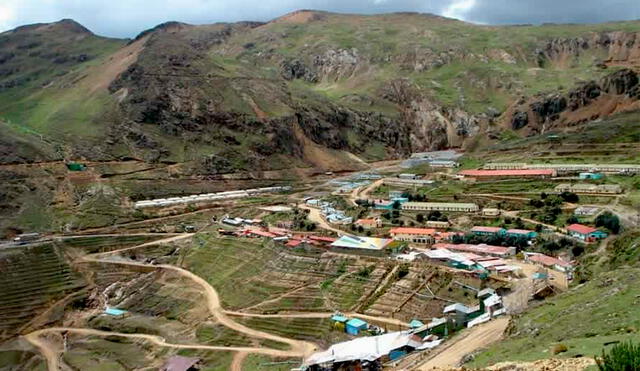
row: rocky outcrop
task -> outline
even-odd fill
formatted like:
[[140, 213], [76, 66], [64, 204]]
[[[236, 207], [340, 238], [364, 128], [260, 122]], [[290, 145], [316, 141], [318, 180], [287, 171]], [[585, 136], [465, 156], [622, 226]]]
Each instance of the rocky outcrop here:
[[332, 49], [326, 50], [323, 54], [315, 55], [313, 58], [313, 64], [318, 74], [322, 79], [333, 80], [337, 80], [343, 78], [347, 78], [354, 74], [358, 68], [362, 67], [364, 61], [355, 47], [351, 49]]
[[637, 65], [640, 61], [640, 32], [619, 32], [610, 32], [592, 33], [581, 37], [567, 38], [555, 38], [548, 41], [535, 51], [536, 60], [539, 66], [543, 67], [549, 63], [564, 65], [570, 63], [587, 50], [601, 50], [606, 52], [607, 56], [604, 61], [596, 62], [602, 66], [615, 65], [630, 66]]
[[522, 98], [507, 110], [502, 120], [505, 126], [515, 130], [524, 130], [528, 133], [537, 133], [549, 128], [561, 126], [569, 126], [586, 121], [591, 120], [617, 112], [624, 111], [626, 106], [633, 110], [640, 99], [640, 79], [635, 71], [628, 69], [623, 69], [605, 76], [598, 81], [588, 81], [579, 85], [565, 94], [554, 93], [534, 96], [528, 99]]
[[314, 83], [318, 81], [318, 75], [308, 67], [302, 61], [298, 59], [287, 61], [283, 61], [280, 66], [281, 75], [285, 80], [302, 79], [306, 81]]

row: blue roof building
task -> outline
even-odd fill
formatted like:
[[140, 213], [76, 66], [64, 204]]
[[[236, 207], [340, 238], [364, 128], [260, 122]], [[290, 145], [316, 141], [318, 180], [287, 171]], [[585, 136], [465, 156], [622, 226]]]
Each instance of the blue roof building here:
[[362, 331], [368, 329], [368, 323], [362, 320], [357, 318], [353, 318], [346, 323], [346, 325], [345, 329], [348, 334], [353, 335], [358, 335], [360, 331]]
[[409, 324], [409, 325], [412, 329], [419, 328], [425, 325], [424, 324], [424, 323], [419, 320], [415, 319], [413, 319]]
[[127, 313], [127, 311], [115, 308], [107, 308], [104, 312], [105, 314], [113, 316], [122, 316]]

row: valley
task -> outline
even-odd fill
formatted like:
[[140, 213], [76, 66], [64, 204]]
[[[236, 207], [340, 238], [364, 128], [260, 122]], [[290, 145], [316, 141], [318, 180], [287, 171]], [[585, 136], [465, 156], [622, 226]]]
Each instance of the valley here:
[[433, 15], [413, 13], [360, 15], [301, 10], [269, 21], [194, 25], [168, 21], [129, 40], [100, 37], [73, 20], [31, 25], [0, 33], [0, 296], [0, 370], [137, 370], [164, 369], [241, 370], [535, 370], [594, 370], [596, 359], [622, 341], [638, 341], [637, 278], [640, 261], [640, 22], [632, 21], [592, 24], [497, 26], [478, 25]]

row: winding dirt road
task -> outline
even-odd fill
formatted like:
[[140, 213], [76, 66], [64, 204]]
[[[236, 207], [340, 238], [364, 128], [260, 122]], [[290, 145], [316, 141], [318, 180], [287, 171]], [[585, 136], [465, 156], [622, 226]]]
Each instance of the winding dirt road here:
[[431, 370], [441, 368], [457, 367], [461, 362], [464, 356], [483, 348], [501, 339], [506, 328], [509, 322], [509, 317], [502, 317], [492, 320], [486, 323], [472, 328], [465, 331], [451, 340], [429, 359], [416, 368], [420, 370]]

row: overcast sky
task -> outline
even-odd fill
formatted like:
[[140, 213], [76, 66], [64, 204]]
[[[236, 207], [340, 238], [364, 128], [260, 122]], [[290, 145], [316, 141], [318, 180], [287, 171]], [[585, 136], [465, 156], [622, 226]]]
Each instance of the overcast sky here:
[[163, 22], [172, 20], [195, 24], [249, 20], [266, 21], [297, 9], [315, 9], [339, 12], [370, 14], [399, 11], [410, 11], [432, 13], [476, 23], [497, 24], [542, 23], [546, 22], [569, 23], [600, 22], [618, 20], [640, 19], [640, 0], [0, 0], [0, 32], [25, 24], [55, 21], [64, 18], [72, 18], [100, 35], [119, 37], [133, 37], [139, 32]]

